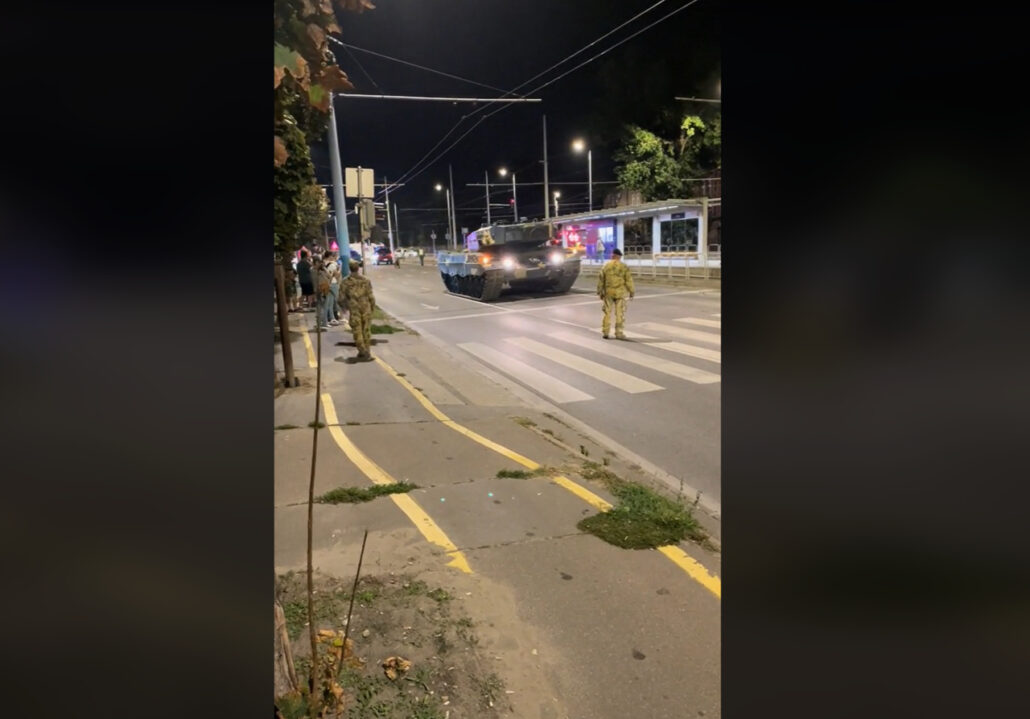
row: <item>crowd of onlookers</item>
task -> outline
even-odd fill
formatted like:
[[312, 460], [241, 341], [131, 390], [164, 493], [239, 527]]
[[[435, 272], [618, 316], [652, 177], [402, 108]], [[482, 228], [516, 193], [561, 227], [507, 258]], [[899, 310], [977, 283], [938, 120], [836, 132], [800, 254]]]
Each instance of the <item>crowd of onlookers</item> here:
[[316, 312], [319, 308], [318, 296], [322, 296], [321, 311], [315, 322], [316, 329], [324, 329], [341, 324], [345, 313], [339, 304], [339, 287], [343, 277], [342, 260], [338, 251], [321, 251], [316, 247], [313, 253], [304, 249], [293, 259], [291, 268], [287, 270], [286, 285], [286, 294], [290, 313], [299, 312]]

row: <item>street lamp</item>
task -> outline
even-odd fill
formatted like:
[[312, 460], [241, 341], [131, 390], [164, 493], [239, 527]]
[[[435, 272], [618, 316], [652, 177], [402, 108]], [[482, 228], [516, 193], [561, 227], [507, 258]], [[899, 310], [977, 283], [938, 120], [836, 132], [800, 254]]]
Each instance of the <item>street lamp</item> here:
[[553, 193], [554, 200], [555, 214], [556, 218], [559, 214], [559, 204], [558, 200], [559, 200], [561, 194], [558, 190]]
[[[450, 193], [449, 188], [445, 188], [440, 182], [435, 185], [436, 192], [443, 190], [446, 194], [446, 210], [448, 223], [448, 234], [453, 233], [453, 225], [451, 211]], [[434, 254], [435, 252], [435, 241], [434, 243]]]
[[[513, 204], [513, 219], [514, 223], [518, 223], [517, 201], [516, 182], [516, 173], [512, 172], [511, 174], [512, 180]], [[503, 167], [499, 169], [499, 175], [504, 178], [509, 171]]]
[[[592, 150], [587, 149], [588, 165], [588, 180], [589, 202], [589, 210], [592, 211]], [[586, 148], [585, 142], [581, 139], [577, 139], [573, 142], [572, 147], [575, 152], [580, 153]]]

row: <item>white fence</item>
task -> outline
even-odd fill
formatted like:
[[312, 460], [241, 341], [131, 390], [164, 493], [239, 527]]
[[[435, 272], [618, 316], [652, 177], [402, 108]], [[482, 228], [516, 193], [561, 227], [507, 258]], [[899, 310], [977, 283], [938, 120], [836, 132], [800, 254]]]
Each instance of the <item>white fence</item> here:
[[[706, 259], [695, 252], [639, 253], [628, 251], [623, 255], [623, 262], [634, 269], [634, 274], [643, 278], [690, 279], [721, 279], [721, 253], [710, 253]], [[581, 259], [581, 274], [597, 273], [606, 260], [585, 258]]]

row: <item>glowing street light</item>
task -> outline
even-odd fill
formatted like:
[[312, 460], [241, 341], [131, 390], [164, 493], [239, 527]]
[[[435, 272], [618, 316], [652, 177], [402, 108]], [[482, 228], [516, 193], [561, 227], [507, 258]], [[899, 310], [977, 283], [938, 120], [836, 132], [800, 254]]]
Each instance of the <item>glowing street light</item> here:
[[[592, 211], [592, 150], [587, 150], [588, 166], [588, 182], [589, 204], [589, 210]], [[586, 149], [586, 145], [583, 139], [575, 139], [572, 144], [572, 148], [575, 152], [580, 153]]]
[[555, 191], [553, 194], [554, 200], [555, 214], [556, 218], [559, 214], [559, 203], [558, 201], [561, 195], [560, 191]]
[[[455, 226], [453, 220], [452, 211], [452, 207], [450, 199], [450, 193], [449, 188], [445, 188], [441, 183], [437, 183], [435, 186], [436, 191], [445, 191], [446, 195], [446, 208], [448, 223], [449, 233], [452, 237], [453, 242], [454, 238], [453, 234]], [[435, 241], [434, 243], [434, 253], [435, 251]]]
[[[516, 183], [516, 175], [513, 171], [511, 174], [512, 181], [513, 203], [513, 211], [514, 215], [513, 220], [516, 224], [518, 221], [517, 202]], [[503, 167], [498, 170], [498, 174], [503, 178], [508, 174], [507, 168]]]

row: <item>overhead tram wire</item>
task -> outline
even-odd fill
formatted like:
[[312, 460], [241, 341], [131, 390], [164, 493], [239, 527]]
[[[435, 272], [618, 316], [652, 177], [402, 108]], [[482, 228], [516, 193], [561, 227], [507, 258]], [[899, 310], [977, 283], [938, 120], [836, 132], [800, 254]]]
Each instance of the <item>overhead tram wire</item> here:
[[[503, 93], [502, 97], [509, 95], [516, 95], [518, 90], [545, 74], [567, 62], [634, 21], [650, 12], [668, 0], [660, 0], [652, 5], [598, 38], [553, 65], [512, 89]], [[417, 176], [423, 172], [425, 168], [416, 172], [415, 171], [424, 160], [429, 155], [447, 139], [460, 125], [465, 120], [484, 110], [485, 108], [478, 108], [467, 115], [463, 116], [427, 154], [400, 177], [396, 182], [404, 182]], [[428, 164], [433, 164], [462, 139], [480, 124], [484, 120], [498, 111], [479, 119], [476, 124], [449, 146]], [[606, 53], [602, 53], [574, 68], [577, 69]], [[698, 0], [694, 0], [679, 10], [684, 9]], [[615, 49], [621, 42], [609, 49]], [[499, 109], [504, 109], [511, 106], [506, 105]], [[680, 11], [678, 10], [665, 17], [667, 17]], [[638, 32], [628, 38], [629, 39], [635, 36]]]

